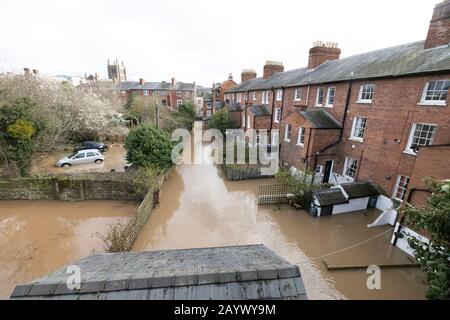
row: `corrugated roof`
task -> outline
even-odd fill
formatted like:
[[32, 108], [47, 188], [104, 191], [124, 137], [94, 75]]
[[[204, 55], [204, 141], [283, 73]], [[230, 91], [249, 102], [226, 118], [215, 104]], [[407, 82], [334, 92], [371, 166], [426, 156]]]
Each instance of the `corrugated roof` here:
[[340, 129], [342, 126], [339, 122], [332, 117], [328, 112], [322, 109], [318, 109], [320, 110], [315, 110], [297, 111], [299, 112], [312, 124], [314, 128], [323, 129]]
[[275, 74], [265, 80], [261, 78], [256, 78], [238, 86], [227, 92], [238, 92], [256, 90], [264, 90], [272, 88], [288, 87], [322, 83], [344, 81], [352, 79], [363, 79], [402, 76], [423, 73], [429, 73], [439, 71], [450, 71], [450, 46], [446, 46], [429, 49], [424, 49], [424, 41], [415, 42], [365, 53], [327, 62], [312, 70], [308, 70], [304, 68], [294, 70]]
[[340, 188], [332, 188], [330, 189], [322, 190], [315, 192], [314, 196], [319, 204], [320, 207], [326, 207], [326, 206], [342, 204], [348, 203], [347, 199]]
[[342, 184], [341, 186], [347, 194], [349, 197], [349, 199], [361, 198], [365, 197], [369, 197], [373, 196], [380, 195], [380, 192], [375, 185], [374, 185], [370, 182], [359, 182], [361, 183], [356, 183]]
[[67, 269], [63, 268], [27, 285], [16, 286], [11, 299], [50, 299], [129, 300], [133, 299], [200, 300], [291, 299], [306, 299], [306, 291], [297, 266], [292, 265], [262, 245], [232, 247], [162, 251], [120, 253], [116, 254], [99, 254], [74, 263], [81, 268], [81, 290], [77, 291], [67, 289]]

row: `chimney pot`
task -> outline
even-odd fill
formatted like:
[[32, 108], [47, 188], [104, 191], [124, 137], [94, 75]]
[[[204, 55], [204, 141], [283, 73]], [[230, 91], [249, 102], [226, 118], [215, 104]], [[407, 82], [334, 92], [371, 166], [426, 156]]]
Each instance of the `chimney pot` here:
[[257, 77], [257, 73], [252, 69], [244, 69], [241, 74], [241, 83], [244, 83]]
[[284, 67], [282, 63], [283, 62], [271, 61], [270, 60], [266, 62], [266, 63], [263, 70], [263, 79], [267, 79], [268, 78], [275, 73], [284, 72]]
[[427, 38], [425, 44], [425, 49], [433, 48], [450, 44], [450, 0], [445, 0], [435, 6], [431, 22], [429, 28]]
[[339, 59], [341, 51], [338, 47], [338, 43], [317, 41], [313, 43], [313, 47], [309, 50], [309, 56], [308, 69], [312, 69], [316, 68], [327, 61]]

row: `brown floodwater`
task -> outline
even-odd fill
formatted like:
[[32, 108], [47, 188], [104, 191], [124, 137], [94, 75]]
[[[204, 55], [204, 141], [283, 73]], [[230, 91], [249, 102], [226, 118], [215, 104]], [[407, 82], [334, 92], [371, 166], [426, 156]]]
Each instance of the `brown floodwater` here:
[[136, 210], [137, 204], [133, 202], [109, 201], [62, 202], [58, 201], [0, 201], [0, 299], [7, 299], [15, 285], [28, 282], [78, 260], [99, 252], [104, 252], [104, 243], [99, 235], [106, 235], [110, 224], [126, 223], [131, 215]]
[[[381, 290], [368, 290], [367, 281], [370, 275], [364, 271], [328, 271], [323, 263], [323, 259], [330, 265], [371, 265], [395, 263], [410, 263], [406, 254], [391, 245], [389, 241], [392, 234], [392, 227], [368, 229], [366, 225], [373, 222], [379, 214], [376, 210], [318, 218], [311, 217], [303, 210], [295, 210], [288, 206], [257, 206], [258, 185], [274, 184], [274, 179], [268, 179], [238, 182], [227, 182], [221, 170], [217, 165], [180, 165], [173, 171], [162, 187], [160, 207], [154, 210], [149, 221], [134, 244], [133, 251], [255, 244], [264, 244], [290, 262], [300, 267], [308, 295], [310, 299], [424, 299], [426, 289], [424, 273], [418, 269], [383, 269], [381, 275]], [[348, 250], [341, 250], [362, 242], [364, 243]], [[211, 152], [206, 148], [204, 154]]]

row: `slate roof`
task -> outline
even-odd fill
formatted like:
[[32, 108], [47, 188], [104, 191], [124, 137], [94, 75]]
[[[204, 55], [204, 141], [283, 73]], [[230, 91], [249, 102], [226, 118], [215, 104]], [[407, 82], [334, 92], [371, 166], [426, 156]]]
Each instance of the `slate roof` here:
[[347, 199], [340, 188], [330, 188], [332, 189], [328, 189], [317, 191], [314, 195], [320, 207], [326, 207], [326, 206], [342, 204], [348, 203]]
[[98, 254], [74, 263], [81, 268], [81, 291], [69, 290], [66, 285], [67, 275], [65, 267], [27, 285], [19, 285], [14, 289], [11, 299], [16, 299], [119, 300], [154, 300], [201, 300], [290, 299], [306, 299], [306, 292], [298, 267], [290, 264], [263, 245], [181, 250], [110, 254]]
[[193, 91], [195, 88], [195, 83], [189, 83], [177, 82], [173, 88], [171, 82], [145, 82], [142, 86], [140, 82], [132, 81], [126, 81], [118, 83], [117, 88], [118, 91], [139, 90], [162, 90], [162, 91], [166, 90], [187, 91]]
[[238, 112], [243, 111], [243, 107], [240, 102], [232, 102], [227, 105], [228, 107], [229, 112]]
[[352, 79], [353, 72], [353, 79], [371, 79], [387, 77], [394, 77], [425, 73], [430, 73], [438, 71], [450, 71], [450, 46], [439, 47], [428, 49], [424, 49], [424, 41], [415, 42], [361, 54], [326, 62], [315, 69], [309, 70], [305, 68], [298, 69], [275, 74], [265, 80], [261, 78], [257, 78], [235, 87], [227, 92], [239, 92], [255, 90], [263, 90], [272, 88], [291, 87], [312, 84], [345, 81]]
[[365, 197], [369, 197], [373, 196], [380, 195], [380, 192], [375, 185], [374, 185], [370, 182], [359, 182], [361, 183], [356, 183], [342, 184], [341, 186], [347, 194], [349, 197], [349, 199], [361, 198]]
[[271, 116], [271, 114], [270, 110], [269, 110], [267, 105], [263, 104], [265, 105], [255, 105], [250, 107], [253, 115], [256, 116]]
[[320, 110], [315, 110], [297, 111], [299, 112], [312, 124], [314, 128], [323, 129], [339, 129], [342, 127], [340, 123], [336, 120], [326, 111], [322, 109], [318, 109]]

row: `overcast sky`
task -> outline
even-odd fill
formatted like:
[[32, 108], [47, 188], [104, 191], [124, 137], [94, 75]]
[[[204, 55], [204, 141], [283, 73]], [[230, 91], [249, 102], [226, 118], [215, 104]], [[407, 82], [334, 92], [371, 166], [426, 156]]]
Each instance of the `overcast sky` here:
[[20, 73], [23, 67], [35, 68], [48, 75], [83, 75], [97, 72], [102, 77], [107, 77], [106, 64], [108, 58], [123, 60], [126, 66], [129, 80], [136, 80], [141, 77], [148, 81], [168, 80], [173, 76], [181, 81], [197, 83], [206, 86], [225, 80], [230, 72], [240, 81], [240, 73], [243, 68], [253, 68], [261, 76], [263, 64], [267, 60], [283, 61], [287, 71], [307, 65], [308, 51], [315, 40], [337, 42], [342, 50], [342, 57], [377, 49], [425, 39], [434, 6], [440, 0], [340, 0], [317, 0], [313, 1], [287, 0], [229, 0], [225, 1], [203, 0], [130, 0], [124, 1], [74, 0], [0, 0], [0, 72], [14, 71]]

